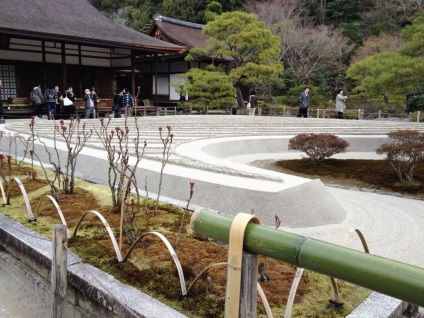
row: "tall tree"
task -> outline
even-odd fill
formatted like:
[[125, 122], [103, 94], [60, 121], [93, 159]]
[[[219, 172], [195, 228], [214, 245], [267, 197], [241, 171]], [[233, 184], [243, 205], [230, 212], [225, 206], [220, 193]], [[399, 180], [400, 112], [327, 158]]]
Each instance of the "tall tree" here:
[[129, 17], [127, 25], [141, 32], [147, 31], [151, 25], [154, 15], [162, 11], [162, 0], [126, 0], [126, 8], [128, 11]]
[[401, 53], [409, 56], [418, 57], [424, 58], [424, 14], [423, 14], [414, 19], [412, 25], [408, 25], [402, 32], [401, 35], [405, 42], [405, 45], [401, 48]]
[[251, 12], [256, 12], [259, 19], [265, 22], [267, 26], [275, 34], [280, 36], [281, 42], [281, 52], [279, 58], [284, 64], [285, 70], [284, 77], [286, 88], [295, 87], [304, 84], [319, 86], [323, 92], [330, 94], [342, 85], [340, 79], [343, 77], [344, 72], [347, 67], [346, 62], [353, 48], [349, 43], [348, 38], [342, 36], [338, 30], [321, 24], [316, 26], [306, 17], [308, 0], [274, 0], [261, 2], [253, 1], [246, 2], [245, 9]]
[[406, 44], [401, 48], [399, 52], [392, 52], [388, 51], [375, 54], [351, 65], [348, 71], [348, 76], [353, 79], [358, 83], [356, 90], [363, 93], [367, 96], [372, 97], [378, 95], [383, 95], [387, 107], [388, 99], [390, 95], [405, 94], [413, 90], [424, 81], [424, 14], [413, 20], [412, 25], [407, 27], [402, 34]]
[[366, 39], [363, 44], [356, 52], [354, 56], [352, 57], [351, 62], [357, 62], [375, 54], [389, 51], [398, 52], [403, 45], [403, 41], [399, 35], [394, 35], [383, 33], [377, 36], [371, 36]]
[[236, 11], [225, 13], [216, 17], [214, 21], [209, 22], [203, 29], [204, 33], [211, 37], [208, 39], [206, 48], [196, 48], [192, 49], [187, 57], [188, 61], [207, 56], [213, 58], [215, 63], [225, 60], [230, 63], [229, 67], [230, 71], [229, 74], [237, 90], [239, 107], [243, 105], [243, 97], [240, 88], [241, 85], [247, 85], [254, 86], [255, 84], [264, 82], [272, 78], [278, 77], [283, 72], [283, 66], [277, 60], [280, 49], [280, 41], [278, 36], [274, 36], [271, 31], [266, 28], [264, 23], [258, 21], [256, 15]]
[[382, 32], [399, 32], [402, 27], [411, 23], [412, 20], [424, 10], [424, 0], [371, 0], [372, 8], [361, 13], [361, 19], [363, 26], [367, 31], [368, 34], [378, 35]]
[[163, 14], [166, 16], [185, 21], [188, 21], [196, 23], [205, 23], [205, 18], [204, 20], [206, 8], [210, 0], [163, 0]]

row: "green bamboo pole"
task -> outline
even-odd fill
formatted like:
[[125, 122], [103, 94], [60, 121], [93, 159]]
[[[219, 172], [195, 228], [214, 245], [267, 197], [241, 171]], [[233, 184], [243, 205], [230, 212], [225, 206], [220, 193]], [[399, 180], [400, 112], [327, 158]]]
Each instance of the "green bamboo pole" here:
[[[251, 253], [273, 258], [285, 262], [361, 286], [424, 307], [424, 269], [414, 266], [347, 248], [318, 240], [277, 230], [256, 224], [249, 224], [246, 229], [244, 239], [244, 250]], [[192, 215], [191, 222], [192, 228], [195, 232], [228, 244], [229, 235], [232, 219], [206, 210], [198, 210]]]

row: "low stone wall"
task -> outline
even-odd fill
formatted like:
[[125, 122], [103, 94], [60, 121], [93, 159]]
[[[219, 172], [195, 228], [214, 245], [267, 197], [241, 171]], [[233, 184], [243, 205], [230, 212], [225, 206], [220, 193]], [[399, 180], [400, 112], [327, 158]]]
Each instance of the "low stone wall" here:
[[409, 304], [403, 301], [377, 292], [373, 292], [364, 302], [349, 314], [346, 318], [394, 318], [407, 317], [420, 318], [424, 317], [424, 310], [415, 305]]
[[[81, 258], [68, 251], [68, 290], [67, 294], [68, 304], [65, 314], [66, 317], [100, 317], [104, 318], [115, 317], [134, 317], [157, 318], [167, 317], [180, 318], [187, 317], [151, 297], [130, 286], [124, 284], [118, 281], [112, 276], [88, 264], [83, 264]], [[10, 271], [28, 286], [33, 288], [40, 300], [46, 303], [51, 301], [50, 281], [52, 246], [50, 240], [18, 223], [6, 216], [0, 213], [0, 246], [5, 252], [0, 253], [0, 266], [7, 266]]]

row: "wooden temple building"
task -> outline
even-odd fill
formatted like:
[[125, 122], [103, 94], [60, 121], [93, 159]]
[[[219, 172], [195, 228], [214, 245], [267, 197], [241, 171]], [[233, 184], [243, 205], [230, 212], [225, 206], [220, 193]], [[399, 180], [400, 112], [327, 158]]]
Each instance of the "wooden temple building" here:
[[[40, 83], [43, 91], [48, 86], [59, 85], [62, 91], [65, 86], [73, 86], [76, 97], [81, 97], [85, 89], [94, 86], [100, 98], [112, 98], [114, 89], [128, 87], [134, 93], [137, 86], [142, 86], [142, 92], [145, 99], [162, 93], [165, 100], [169, 100], [169, 86], [167, 97], [162, 86], [164, 74], [176, 73], [186, 70], [176, 64], [172, 66], [167, 62], [163, 62], [170, 56], [181, 56], [188, 48], [147, 35], [115, 23], [107, 18], [86, 0], [75, 0], [71, 2], [63, 0], [1, 0], [0, 5], [2, 16], [0, 23], [0, 78], [3, 82], [2, 100], [21, 97], [28, 97], [31, 89]], [[155, 85], [159, 88], [156, 92]]]

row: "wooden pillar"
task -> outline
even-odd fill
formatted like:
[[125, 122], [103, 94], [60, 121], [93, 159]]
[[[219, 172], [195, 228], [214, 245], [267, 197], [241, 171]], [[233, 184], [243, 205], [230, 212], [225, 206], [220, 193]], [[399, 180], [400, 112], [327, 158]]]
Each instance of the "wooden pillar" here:
[[80, 95], [84, 96], [84, 90], [82, 86], [82, 62], [81, 49], [81, 45], [78, 44], [78, 56], [79, 74], [79, 91]]
[[259, 258], [258, 255], [243, 252], [242, 260], [241, 279], [240, 302], [240, 309], [239, 318], [255, 318], [257, 310], [257, 290], [258, 268], [258, 262]]
[[61, 43], [61, 53], [62, 71], [62, 87], [60, 88], [64, 90], [65, 86], [68, 85], [67, 80], [67, 73], [66, 60], [66, 56], [65, 43]]
[[134, 62], [135, 56], [134, 52], [131, 52], [131, 91], [134, 97], [134, 102], [136, 102], [135, 99], [136, 90], [135, 75], [135, 69]]
[[42, 41], [42, 55], [43, 73], [43, 81], [44, 81], [43, 86], [43, 90], [44, 92], [47, 87], [47, 78], [46, 61], [46, 56], [45, 41]]
[[67, 240], [67, 235], [66, 226], [62, 224], [53, 226], [52, 249], [53, 247], [52, 256], [51, 279], [51, 286], [53, 298], [52, 315], [53, 318], [60, 318], [65, 317], [65, 311], [67, 303], [67, 252], [66, 248]]
[[155, 55], [155, 97], [154, 95], [155, 101], [155, 106], [157, 106], [158, 87], [158, 62], [157, 64], [158, 57], [156, 52]]

